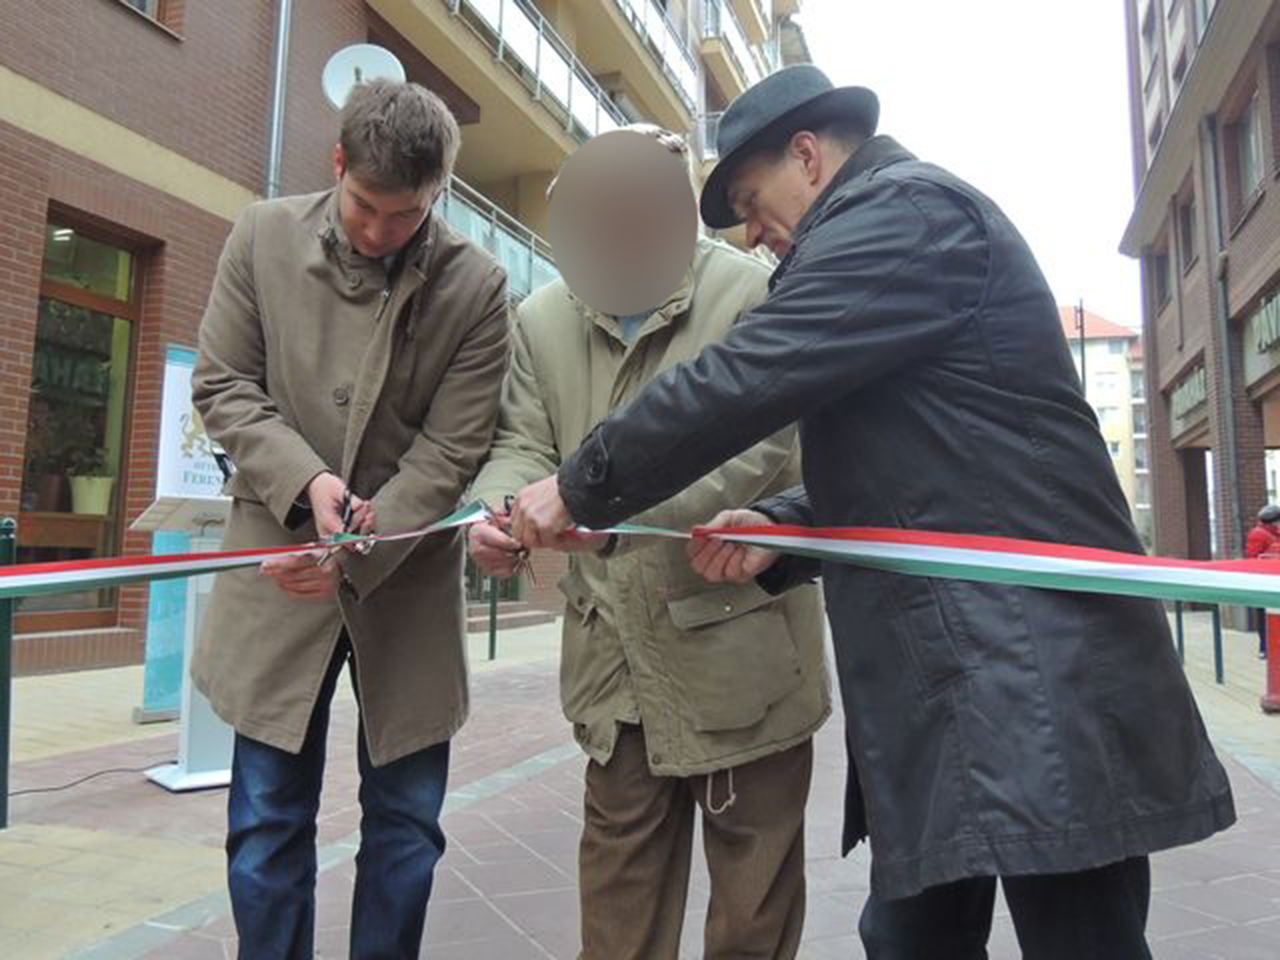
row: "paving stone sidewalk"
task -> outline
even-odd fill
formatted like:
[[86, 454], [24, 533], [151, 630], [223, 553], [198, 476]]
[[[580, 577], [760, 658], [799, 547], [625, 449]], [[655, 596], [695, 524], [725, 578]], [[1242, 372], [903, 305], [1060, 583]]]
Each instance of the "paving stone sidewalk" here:
[[[497, 665], [479, 664], [475, 674], [473, 719], [456, 741], [445, 825], [450, 845], [437, 877], [423, 955], [442, 960], [574, 958], [577, 950], [576, 844], [581, 818], [581, 759], [558, 709], [555, 626], [504, 633]], [[171, 796], [133, 772], [104, 775], [67, 790], [14, 797], [11, 829], [0, 834], [0, 957], [230, 959], [236, 951], [225, 888], [221, 846], [225, 820], [225, 791]], [[1227, 684], [1214, 684], [1208, 615], [1194, 614], [1186, 619], [1188, 675], [1235, 787], [1241, 823], [1208, 843], [1156, 856], [1150, 936], [1157, 959], [1280, 959], [1280, 717], [1264, 717], [1256, 707], [1264, 673], [1251, 634], [1224, 633]], [[177, 748], [174, 731], [136, 728], [127, 722], [141, 679], [137, 669], [19, 680], [11, 790], [52, 787], [107, 768], [139, 768], [171, 758]], [[857, 911], [867, 889], [868, 859], [863, 849], [845, 861], [836, 856], [844, 770], [840, 717], [836, 716], [817, 737], [815, 776], [808, 820], [809, 911], [801, 957], [810, 960], [863, 957], [855, 932]], [[354, 701], [344, 688], [335, 704], [320, 828], [321, 872], [318, 888], [317, 952], [323, 958], [345, 957], [357, 825]], [[682, 956], [698, 958], [707, 891], [705, 871], [696, 870]], [[1010, 923], [1001, 910], [991, 939], [991, 960], [1010, 960], [1019, 956]]]

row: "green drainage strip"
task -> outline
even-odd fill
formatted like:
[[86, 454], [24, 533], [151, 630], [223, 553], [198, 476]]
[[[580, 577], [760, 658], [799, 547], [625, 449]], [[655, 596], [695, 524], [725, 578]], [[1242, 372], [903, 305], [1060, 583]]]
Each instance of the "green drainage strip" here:
[[[227, 890], [222, 890], [190, 902], [68, 955], [75, 960], [132, 960], [169, 943], [186, 933], [197, 930], [230, 913], [231, 906]], [[459, 812], [478, 802], [501, 794], [568, 760], [583, 755], [575, 742], [544, 751], [515, 765], [495, 772], [447, 793], [444, 814]], [[353, 858], [359, 846], [359, 832], [355, 831], [318, 849], [318, 872], [322, 873]]]

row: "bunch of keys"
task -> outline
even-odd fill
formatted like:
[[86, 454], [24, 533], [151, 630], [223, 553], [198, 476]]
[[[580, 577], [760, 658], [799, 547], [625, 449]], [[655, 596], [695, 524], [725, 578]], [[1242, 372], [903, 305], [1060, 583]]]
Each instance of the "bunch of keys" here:
[[[521, 546], [517, 553], [512, 575], [517, 578], [523, 574], [528, 576], [530, 582], [536, 586], [537, 582], [531, 562], [531, 552], [527, 547]], [[505, 520], [501, 525], [504, 532], [509, 536], [511, 535], [511, 516], [514, 506], [514, 496], [509, 494], [504, 497], [504, 508]]]

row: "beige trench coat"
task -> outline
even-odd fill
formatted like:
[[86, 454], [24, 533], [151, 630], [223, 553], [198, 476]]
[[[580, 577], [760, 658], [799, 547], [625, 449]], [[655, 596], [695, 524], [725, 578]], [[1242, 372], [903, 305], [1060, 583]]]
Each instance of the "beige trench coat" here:
[[[238, 219], [227, 241], [201, 331], [192, 397], [211, 437], [223, 445], [238, 469], [226, 490], [234, 499], [224, 546], [228, 549], [309, 541], [317, 534], [308, 513], [296, 504], [311, 479], [325, 469], [345, 478], [355, 494], [374, 502], [381, 532], [412, 530], [455, 509], [491, 442], [509, 352], [506, 277], [496, 263], [432, 214], [405, 252], [404, 266], [390, 285], [382, 262], [356, 255], [341, 229], [334, 192], [254, 204]], [[462, 538], [440, 534], [415, 542], [378, 545], [368, 557], [344, 556], [348, 582], [332, 602], [296, 601], [255, 569], [223, 573], [217, 581], [194, 657], [193, 678], [219, 715], [244, 735], [295, 753], [300, 749], [323, 677], [344, 624], [351, 635], [367, 746], [377, 766], [450, 738], [467, 715]]]
[[[824, 657], [824, 621], [818, 589], [808, 585], [776, 599], [755, 585], [709, 585], [691, 570], [684, 542], [633, 539], [608, 558], [571, 554], [569, 573], [561, 585], [567, 599], [561, 677], [562, 707], [586, 753], [606, 764], [614, 747], [618, 722], [643, 722], [653, 774], [689, 776], [737, 765], [790, 747], [812, 735], [829, 713], [829, 682]], [[737, 319], [765, 297], [769, 271], [763, 264], [721, 243], [703, 240], [697, 246], [693, 267], [682, 288], [648, 319], [628, 346], [615, 319], [587, 309], [557, 280], [520, 305], [495, 446], [472, 492], [496, 507], [506, 495], [555, 471], [600, 419], [635, 396], [654, 377], [723, 337]], [[681, 529], [705, 522], [722, 509], [742, 506], [800, 482], [798, 443], [792, 428], [740, 456], [634, 522]]]

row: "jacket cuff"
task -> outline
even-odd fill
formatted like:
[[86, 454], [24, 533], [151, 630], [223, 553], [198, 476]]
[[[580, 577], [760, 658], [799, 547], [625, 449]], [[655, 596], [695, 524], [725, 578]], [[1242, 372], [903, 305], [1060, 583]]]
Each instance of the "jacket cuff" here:
[[582, 443], [578, 450], [563, 463], [557, 474], [560, 495], [574, 521], [580, 525], [595, 529], [603, 529], [622, 521], [633, 514], [611, 475], [608, 452], [598, 425]]
[[[768, 568], [756, 577], [757, 584], [769, 594], [777, 596], [797, 587], [813, 583], [821, 575], [821, 562], [812, 558], [783, 554]], [[751, 509], [763, 514], [776, 524], [808, 526], [812, 522], [807, 500], [802, 501], [787, 491], [752, 505]]]

